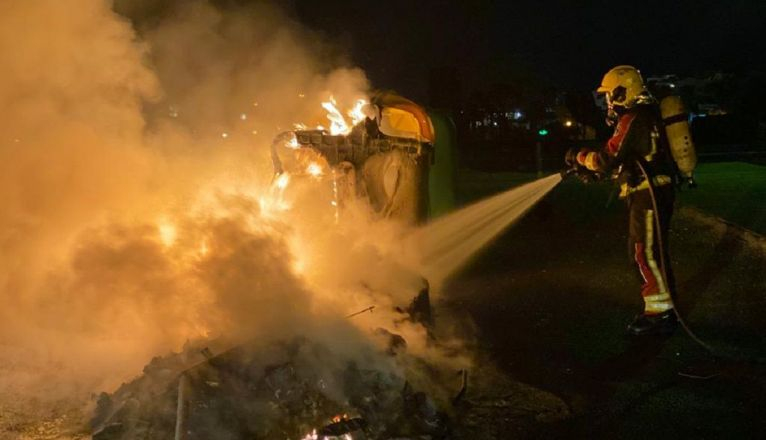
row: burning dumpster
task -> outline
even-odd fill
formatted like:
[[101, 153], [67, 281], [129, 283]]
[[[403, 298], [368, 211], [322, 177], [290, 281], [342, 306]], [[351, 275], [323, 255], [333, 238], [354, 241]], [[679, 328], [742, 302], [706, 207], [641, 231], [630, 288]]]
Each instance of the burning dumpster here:
[[[336, 205], [340, 209], [352, 198], [364, 198], [376, 214], [383, 218], [391, 218], [414, 224], [423, 222], [430, 213], [429, 169], [441, 159], [435, 154], [436, 136], [431, 118], [422, 107], [409, 100], [390, 92], [381, 92], [373, 95], [369, 102], [360, 100], [350, 114], [351, 124], [347, 123], [332, 101], [324, 104], [332, 124], [330, 129], [298, 129], [282, 133], [276, 137], [272, 145], [272, 158], [276, 176], [286, 172], [291, 174], [314, 173], [326, 167], [331, 170]], [[442, 190], [451, 193], [451, 188], [446, 185]], [[451, 135], [446, 129], [443, 135], [445, 139]]]

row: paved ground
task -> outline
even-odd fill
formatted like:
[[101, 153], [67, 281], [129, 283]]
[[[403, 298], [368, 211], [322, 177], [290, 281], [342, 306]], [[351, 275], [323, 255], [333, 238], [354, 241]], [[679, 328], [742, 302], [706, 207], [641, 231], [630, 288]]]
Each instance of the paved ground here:
[[[566, 182], [554, 190], [546, 199], [488, 249], [446, 288], [445, 299], [452, 310], [469, 313], [478, 328], [480, 345], [504, 373], [517, 380], [557, 395], [568, 405], [571, 416], [561, 421], [525, 428], [517, 436], [569, 438], [663, 438], [673, 436], [684, 438], [766, 438], [766, 319], [766, 242], [742, 235], [735, 227], [707, 220], [683, 207], [675, 218], [670, 239], [673, 264], [679, 284], [680, 308], [697, 334], [720, 353], [713, 357], [681, 331], [669, 338], [633, 340], [624, 337], [624, 327], [641, 308], [638, 286], [627, 256], [625, 211], [619, 199], [606, 206], [610, 187]], [[463, 201], [491, 193], [521, 180], [520, 176], [472, 176], [462, 188]]]

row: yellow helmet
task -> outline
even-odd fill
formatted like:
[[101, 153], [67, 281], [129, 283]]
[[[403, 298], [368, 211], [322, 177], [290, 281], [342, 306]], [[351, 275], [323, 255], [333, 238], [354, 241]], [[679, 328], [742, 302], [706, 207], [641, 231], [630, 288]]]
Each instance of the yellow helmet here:
[[596, 91], [598, 93], [605, 93], [608, 105], [611, 107], [612, 105], [626, 107], [631, 107], [641, 95], [646, 93], [646, 89], [642, 78], [639, 71], [634, 67], [626, 65], [622, 65], [613, 68], [606, 73], [603, 78], [600, 85]]

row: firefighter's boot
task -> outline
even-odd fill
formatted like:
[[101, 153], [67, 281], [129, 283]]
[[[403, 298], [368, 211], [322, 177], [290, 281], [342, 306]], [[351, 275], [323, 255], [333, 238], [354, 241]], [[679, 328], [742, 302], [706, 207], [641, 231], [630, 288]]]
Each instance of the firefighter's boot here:
[[672, 309], [658, 314], [648, 314], [644, 313], [637, 315], [633, 322], [627, 328], [627, 332], [631, 335], [635, 336], [671, 334], [676, 330], [678, 323], [674, 310]]

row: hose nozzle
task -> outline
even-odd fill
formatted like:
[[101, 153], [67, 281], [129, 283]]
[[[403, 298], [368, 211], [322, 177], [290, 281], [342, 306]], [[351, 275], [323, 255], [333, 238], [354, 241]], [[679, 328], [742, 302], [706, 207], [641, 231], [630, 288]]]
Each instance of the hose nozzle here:
[[589, 183], [594, 182], [601, 180], [602, 176], [598, 173], [590, 170], [580, 165], [576, 164], [569, 168], [561, 171], [560, 173], [562, 180], [564, 180], [570, 177], [574, 177], [580, 180], [585, 183]]

